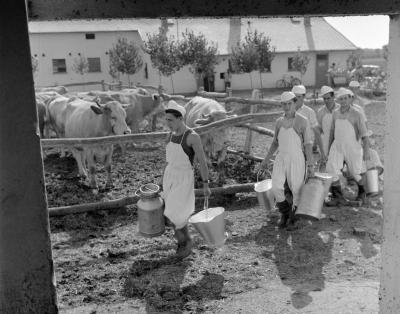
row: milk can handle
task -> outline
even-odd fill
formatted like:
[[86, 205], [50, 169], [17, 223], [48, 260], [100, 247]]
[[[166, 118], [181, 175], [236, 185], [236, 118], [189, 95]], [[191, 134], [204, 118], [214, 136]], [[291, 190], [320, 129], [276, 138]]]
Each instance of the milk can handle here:
[[259, 170], [257, 173], [256, 179], [258, 183], [259, 181], [259, 177], [261, 173], [265, 173], [264, 172], [269, 174], [271, 178], [271, 174], [269, 170], [268, 169], [266, 170]]
[[140, 188], [135, 191], [135, 196], [140, 197], [141, 196], [140, 193], [139, 194], [137, 193], [140, 192]]
[[209, 201], [209, 199], [210, 198], [206, 197], [205, 196], [204, 201], [203, 209], [208, 209], [209, 203], [208, 205]]

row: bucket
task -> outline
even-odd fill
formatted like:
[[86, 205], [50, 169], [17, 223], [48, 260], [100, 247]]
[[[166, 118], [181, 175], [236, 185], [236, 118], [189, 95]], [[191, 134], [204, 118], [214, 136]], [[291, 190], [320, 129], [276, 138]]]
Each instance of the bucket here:
[[160, 188], [158, 185], [151, 183], [141, 186], [135, 193], [135, 195], [141, 197], [137, 203], [138, 211], [138, 216], [139, 234], [145, 237], [154, 237], [159, 236], [163, 234], [165, 230], [164, 209], [164, 204], [163, 200], [159, 195]]
[[332, 184], [333, 177], [331, 174], [323, 172], [316, 172], [315, 171], [314, 176], [322, 180], [324, 187], [324, 196], [325, 198], [328, 197], [329, 192], [331, 184]]
[[274, 197], [272, 189], [272, 180], [270, 179], [266, 179], [262, 181], [259, 182], [258, 177], [259, 179], [259, 173], [257, 173], [257, 183], [255, 183], [254, 188], [259, 203], [261, 207], [265, 208], [268, 212], [274, 208]]
[[379, 192], [379, 182], [378, 178], [379, 174], [379, 170], [376, 168], [370, 168], [370, 169], [366, 171], [366, 194], [369, 196], [374, 196], [378, 194]]
[[300, 199], [298, 207], [296, 211], [295, 216], [314, 220], [319, 220], [321, 216], [322, 209], [325, 197], [325, 188], [323, 182], [324, 180], [318, 177], [310, 177], [306, 183], [303, 186], [300, 192]]
[[193, 215], [189, 219], [189, 223], [191, 223], [200, 234], [205, 241], [211, 246], [220, 247], [224, 245], [225, 241], [225, 211], [223, 207], [208, 208], [208, 198], [205, 198], [203, 210]]

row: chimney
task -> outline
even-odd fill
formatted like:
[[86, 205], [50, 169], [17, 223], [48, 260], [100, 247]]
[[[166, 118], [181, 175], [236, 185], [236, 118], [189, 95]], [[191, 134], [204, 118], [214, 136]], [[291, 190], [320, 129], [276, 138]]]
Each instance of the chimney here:
[[304, 25], [307, 26], [311, 26], [311, 17], [309, 17], [305, 16], [304, 19]]
[[241, 27], [242, 23], [240, 17], [231, 17], [230, 19], [229, 30], [228, 41], [227, 46], [228, 54], [230, 54], [233, 48], [240, 42], [241, 34]]

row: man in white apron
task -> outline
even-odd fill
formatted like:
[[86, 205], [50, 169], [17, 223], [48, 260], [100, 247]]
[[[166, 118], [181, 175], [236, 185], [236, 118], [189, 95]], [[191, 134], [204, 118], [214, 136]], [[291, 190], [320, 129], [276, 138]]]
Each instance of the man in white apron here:
[[[273, 166], [272, 179], [272, 188], [275, 198], [277, 207], [281, 214], [281, 218], [278, 224], [278, 228], [285, 228], [288, 222], [294, 224], [294, 214], [299, 203], [300, 191], [305, 179], [306, 167], [307, 166], [308, 175], [313, 176], [312, 149], [312, 132], [307, 119], [296, 111], [296, 97], [294, 93], [290, 92], [283, 92], [281, 96], [281, 102], [284, 112], [284, 116], [277, 119], [273, 141], [265, 158], [259, 166], [260, 170], [268, 167], [271, 162], [272, 155], [278, 150]], [[290, 204], [285, 194], [285, 181], [293, 197], [293, 204]]]
[[318, 110], [317, 115], [317, 119], [319, 126], [321, 134], [322, 145], [325, 159], [321, 159], [321, 166], [323, 166], [322, 171], [325, 166], [329, 152], [328, 147], [329, 149], [329, 141], [332, 122], [333, 111], [339, 108], [341, 106], [335, 102], [334, 94], [334, 90], [328, 86], [321, 86], [320, 94], [323, 99], [325, 105]]
[[314, 144], [314, 139], [319, 149], [320, 153], [320, 160], [322, 161], [326, 160], [327, 157], [324, 152], [323, 145], [321, 137], [321, 132], [318, 123], [315, 111], [310, 107], [304, 104], [304, 100], [306, 95], [306, 88], [302, 85], [296, 85], [292, 87], [292, 91], [295, 95], [297, 99], [296, 108], [297, 112], [301, 114], [307, 118], [309, 122], [312, 131], [312, 139]]
[[[328, 205], [335, 205], [342, 197], [339, 178], [342, 172], [344, 162], [346, 163], [348, 171], [352, 178], [357, 182], [359, 191], [359, 200], [364, 193], [362, 178], [362, 173], [366, 171], [363, 165], [363, 161], [369, 160], [369, 143], [366, 124], [362, 114], [351, 105], [352, 101], [351, 95], [351, 91], [345, 88], [339, 88], [337, 95], [337, 99], [340, 105], [340, 109], [333, 111], [333, 121], [330, 136], [329, 147], [330, 147], [327, 165], [327, 172], [333, 175], [333, 180], [331, 188], [333, 199]], [[361, 139], [362, 144], [358, 140]]]
[[168, 102], [166, 110], [166, 123], [171, 130], [166, 147], [166, 165], [163, 176], [163, 195], [165, 203], [165, 209], [164, 214], [173, 225], [178, 245], [176, 253], [178, 258], [184, 258], [191, 254], [192, 246], [192, 241], [188, 229], [188, 220], [195, 209], [194, 178], [193, 163], [195, 158], [199, 162], [200, 168], [200, 172], [203, 182], [203, 188], [204, 196], [208, 198], [211, 193], [209, 186], [208, 168], [200, 137], [196, 132], [186, 126], [183, 119], [186, 112], [184, 108], [172, 100]]

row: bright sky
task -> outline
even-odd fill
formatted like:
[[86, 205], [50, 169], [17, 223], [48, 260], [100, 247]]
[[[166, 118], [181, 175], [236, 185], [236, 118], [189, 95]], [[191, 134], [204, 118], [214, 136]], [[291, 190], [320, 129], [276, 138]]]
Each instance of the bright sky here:
[[389, 17], [386, 15], [371, 15], [369, 16], [357, 16], [335, 17], [325, 17], [326, 20], [357, 46], [361, 48], [382, 48], [382, 46], [388, 43], [389, 37]]

